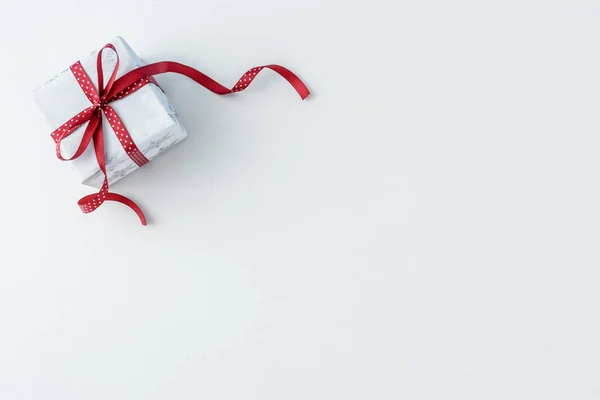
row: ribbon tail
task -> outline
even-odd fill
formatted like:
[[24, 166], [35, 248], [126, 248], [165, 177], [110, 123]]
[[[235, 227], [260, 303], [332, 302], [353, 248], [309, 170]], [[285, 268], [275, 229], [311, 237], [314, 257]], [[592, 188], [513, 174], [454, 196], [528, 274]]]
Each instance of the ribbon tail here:
[[288, 69], [282, 66], [274, 64], [264, 66], [270, 69], [277, 73], [289, 82], [299, 94], [302, 100], [305, 100], [310, 94], [310, 92], [306, 86], [298, 76]]
[[78, 201], [78, 204], [84, 213], [89, 213], [95, 210], [105, 201], [113, 201], [121, 203], [132, 209], [138, 216], [142, 225], [147, 226], [147, 221], [143, 212], [137, 204], [125, 196], [110, 192], [105, 192], [101, 198], [98, 193], [96, 193], [85, 196]]
[[127, 206], [133, 210], [138, 216], [140, 220], [142, 225], [146, 226], [147, 222], [144, 214], [140, 207], [136, 203], [124, 196], [114, 193], [107, 193], [105, 200], [110, 201], [115, 201], [123, 204]]
[[287, 80], [297, 92], [303, 100], [310, 94], [308, 89], [298, 76], [283, 66], [272, 64], [253, 68], [247, 71], [232, 89], [227, 88], [201, 72], [189, 66], [175, 62], [167, 61], [163, 61], [143, 66], [129, 72], [115, 81], [112, 87], [107, 95], [107, 99], [111, 100], [115, 97], [119, 97], [122, 92], [127, 93], [129, 88], [138, 82], [155, 75], [171, 72], [183, 75], [193, 80], [212, 92], [221, 95], [225, 95], [246, 89], [260, 71], [265, 68], [270, 69], [277, 73]]
[[106, 201], [114, 201], [119, 202], [131, 208], [139, 217], [142, 225], [147, 225], [146, 219], [140, 207], [135, 203], [129, 199], [121, 195], [109, 192], [109, 187], [105, 163], [103, 135], [101, 118], [100, 117], [94, 133], [93, 138], [96, 156], [100, 168], [104, 176], [104, 181], [102, 187], [98, 193], [88, 195], [82, 198], [78, 201], [78, 205], [84, 213], [90, 213], [94, 211]]
[[[63, 158], [61, 151], [61, 144], [64, 137], [69, 135], [62, 136], [58, 136], [56, 140], [56, 153], [58, 158], [63, 161], [70, 161], [80, 157], [87, 148], [92, 139], [95, 132], [97, 128], [98, 122], [98, 117], [96, 113], [93, 113], [89, 119], [89, 122], [84, 133], [81, 141], [77, 150], [73, 156], [69, 158]], [[66, 131], [68, 135], [73, 132]]]

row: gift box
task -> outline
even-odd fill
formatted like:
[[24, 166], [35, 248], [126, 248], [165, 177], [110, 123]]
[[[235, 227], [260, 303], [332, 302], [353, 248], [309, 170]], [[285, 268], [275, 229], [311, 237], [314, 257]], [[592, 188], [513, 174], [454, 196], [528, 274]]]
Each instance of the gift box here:
[[[153, 81], [132, 94], [110, 103], [128, 130], [131, 137], [144, 157], [149, 161], [187, 137], [187, 132], [179, 121], [176, 113], [165, 94]], [[78, 83], [77, 76], [67, 69], [34, 91], [34, 100], [47, 124], [54, 130], [80, 111], [89, 106], [90, 102]], [[108, 183], [111, 184], [125, 177], [140, 167], [127, 153], [121, 144], [113, 128], [104, 115], [104, 148]], [[97, 188], [102, 186], [104, 177], [96, 159], [93, 146], [89, 146], [81, 156], [69, 162], [82, 183]], [[115, 78], [119, 78], [131, 71], [144, 65], [141, 59], [120, 36], [111, 42], [119, 56], [119, 67]], [[76, 153], [84, 132], [89, 122], [80, 126], [70, 135], [61, 141], [61, 153], [68, 157]], [[97, 66], [97, 50], [80, 62], [94, 86], [98, 91]], [[103, 75], [109, 77], [116, 64], [116, 52], [106, 50], [102, 55]]]
[[78, 61], [34, 91], [34, 100], [46, 121], [53, 130], [51, 136], [55, 143], [57, 157], [61, 160], [70, 162], [82, 183], [101, 189], [79, 200], [78, 205], [85, 214], [95, 210], [106, 201], [120, 202], [135, 211], [145, 226], [146, 220], [142, 211], [138, 205], [126, 197], [109, 191], [109, 186], [146, 164], [158, 155], [184, 139], [187, 135], [167, 97], [154, 79], [155, 74], [176, 73], [186, 76], [217, 95], [227, 95], [245, 90], [263, 69], [272, 70], [288, 81], [304, 100], [310, 93], [300, 79], [287, 68], [274, 64], [255, 67], [247, 71], [232, 88], [225, 87], [194, 68], [172, 61], [165, 61], [146, 65], [122, 38], [118, 37], [82, 61]]

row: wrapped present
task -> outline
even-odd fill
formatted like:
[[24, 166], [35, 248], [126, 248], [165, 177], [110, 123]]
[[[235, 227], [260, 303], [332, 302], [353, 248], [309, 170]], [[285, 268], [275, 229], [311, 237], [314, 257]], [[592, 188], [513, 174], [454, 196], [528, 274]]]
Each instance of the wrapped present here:
[[55, 142], [57, 158], [69, 162], [83, 184], [99, 188], [99, 192], [84, 197], [77, 202], [84, 213], [92, 212], [107, 200], [123, 203], [136, 211], [143, 225], [147, 225], [142, 210], [130, 199], [109, 191], [109, 185], [125, 177], [186, 137], [187, 133], [165, 94], [154, 79], [154, 75], [170, 72], [185, 75], [214, 93], [224, 95], [244, 90], [262, 69], [271, 69], [287, 80], [304, 100], [309, 95], [309, 91], [299, 78], [289, 70], [279, 65], [266, 65], [249, 69], [230, 90], [193, 68], [173, 61], [166, 61], [145, 65], [142, 61], [120, 36], [83, 61], [79, 61], [34, 91], [34, 100], [52, 131], [51, 136]]
[[[105, 119], [104, 130], [104, 148], [108, 183], [111, 184], [123, 178], [144, 164], [142, 157], [149, 161], [187, 136], [187, 132], [180, 123], [174, 110], [166, 96], [156, 83], [153, 77], [135, 86], [137, 90], [110, 104], [120, 121]], [[86, 59], [59, 74], [34, 92], [34, 100], [52, 130], [60, 127], [65, 122], [96, 100], [95, 91], [86, 91], [86, 86], [97, 90], [97, 51]], [[117, 53], [105, 51], [102, 56], [103, 74], [108, 77], [115, 68], [118, 53], [119, 67], [116, 73], [117, 80], [126, 73], [143, 66], [143, 62], [122, 38], [117, 38], [111, 42]], [[82, 154], [70, 162], [82, 183], [100, 189], [103, 183], [104, 177], [95, 156], [93, 146], [88, 146]], [[60, 149], [62, 155], [72, 155], [76, 153], [88, 122], [78, 127], [61, 141]], [[120, 140], [123, 136], [120, 132], [120, 123], [126, 126], [133, 143], [137, 148], [130, 157]]]

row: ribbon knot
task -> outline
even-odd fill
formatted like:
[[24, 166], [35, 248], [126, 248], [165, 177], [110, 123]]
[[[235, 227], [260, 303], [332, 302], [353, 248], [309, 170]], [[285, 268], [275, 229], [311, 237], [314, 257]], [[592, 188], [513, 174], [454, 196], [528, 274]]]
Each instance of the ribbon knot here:
[[[156, 63], [137, 68], [116, 79], [119, 67], [119, 58], [116, 48], [111, 44], [107, 44], [97, 54], [97, 90], [79, 61], [70, 67], [74, 76], [91, 105], [52, 132], [51, 136], [56, 143], [56, 153], [58, 158], [64, 161], [74, 160], [82, 155], [92, 141], [99, 168], [104, 176], [104, 181], [98, 193], [91, 194], [80, 199], [78, 205], [84, 213], [90, 213], [106, 201], [117, 201], [130, 207], [138, 216], [144, 226], [147, 220], [139, 206], [126, 197], [110, 192], [106, 168], [102, 125], [103, 113], [126, 153], [138, 166], [142, 166], [149, 161], [137, 147], [125, 126], [109, 103], [125, 97], [151, 83], [157, 84], [153, 76], [168, 72], [172, 72], [184, 75], [216, 94], [225, 95], [246, 89], [261, 70], [267, 68], [279, 74], [289, 82], [304, 100], [309, 94], [308, 89], [296, 75], [284, 67], [272, 64], [253, 68], [246, 72], [231, 89], [223, 86], [196, 69], [179, 63], [168, 61]], [[61, 152], [61, 141], [87, 122], [87, 126], [77, 150], [71, 158], [64, 158]], [[111, 49], [116, 55], [116, 63], [107, 83], [104, 85], [102, 54], [105, 49]]]
[[108, 101], [107, 101], [104, 99], [98, 99], [94, 104], [95, 108], [98, 109], [105, 109], [108, 105]]

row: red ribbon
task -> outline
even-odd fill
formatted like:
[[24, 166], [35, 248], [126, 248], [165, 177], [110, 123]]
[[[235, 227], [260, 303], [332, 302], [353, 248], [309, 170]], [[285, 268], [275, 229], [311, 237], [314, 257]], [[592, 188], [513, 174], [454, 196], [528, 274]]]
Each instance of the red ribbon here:
[[[143, 225], [146, 225], [146, 219], [140, 207], [129, 199], [121, 195], [110, 192], [106, 170], [102, 124], [102, 112], [106, 115], [108, 122], [128, 155], [138, 166], [142, 166], [149, 161], [137, 147], [126, 128], [110, 103], [127, 96], [150, 83], [157, 84], [152, 76], [164, 73], [171, 72], [187, 76], [214, 93], [224, 95], [241, 91], [247, 88], [261, 70], [266, 68], [275, 71], [291, 84], [303, 100], [309, 95], [308, 89], [296, 75], [284, 67], [272, 64], [253, 68], [246, 72], [230, 90], [194, 68], [175, 62], [168, 61], [155, 63], [140, 67], [127, 73], [120, 78], [116, 79], [119, 63], [118, 53], [113, 45], [108, 44], [99, 51], [97, 58], [98, 92], [80, 62], [73, 64], [70, 68], [81, 88], [92, 104], [55, 130], [51, 135], [56, 144], [56, 153], [59, 159], [67, 161], [80, 157], [93, 140], [97, 160], [105, 179], [98, 193], [87, 195], [77, 202], [83, 213], [90, 213], [106, 201], [115, 201], [127, 205], [137, 214]], [[89, 122], [76, 152], [71, 158], [62, 157], [60, 148], [62, 140], [71, 134], [85, 122]], [[104, 86], [102, 54], [105, 49], [112, 49], [116, 55], [116, 65], [110, 77]]]

